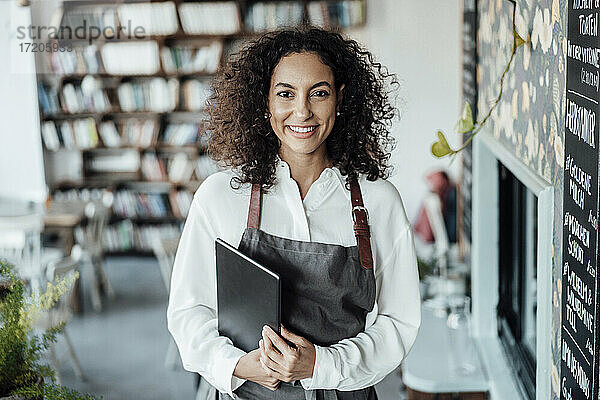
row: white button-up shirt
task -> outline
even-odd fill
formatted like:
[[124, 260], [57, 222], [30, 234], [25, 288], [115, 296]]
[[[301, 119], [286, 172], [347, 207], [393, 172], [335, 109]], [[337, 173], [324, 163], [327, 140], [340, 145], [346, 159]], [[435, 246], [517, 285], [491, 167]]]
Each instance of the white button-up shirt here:
[[[411, 228], [400, 196], [394, 186], [386, 180], [368, 181], [361, 176], [359, 182], [365, 206], [368, 210], [376, 287], [376, 302], [374, 308], [367, 316], [365, 331], [327, 347], [316, 346], [316, 359], [313, 376], [300, 382], [306, 390], [321, 389], [355, 390], [375, 384], [398, 366], [415, 341], [421, 318], [418, 270]], [[168, 327], [178, 346], [185, 369], [199, 373], [218, 390], [233, 397], [233, 392], [245, 381], [232, 375], [238, 360], [245, 352], [235, 347], [227, 337], [219, 336], [217, 328], [214, 240], [218, 237], [235, 246], [239, 244], [246, 226], [251, 186], [247, 184], [236, 190], [230, 186], [231, 170], [215, 173], [204, 181], [195, 194], [183, 232], [173, 267], [169, 303], [167, 313]], [[263, 197], [260, 229], [270, 234], [291, 239], [349, 246], [356, 245], [351, 212], [350, 192], [345, 189], [345, 179], [337, 168], [326, 168], [302, 200], [297, 184], [291, 177], [288, 163], [278, 161], [276, 183]]]

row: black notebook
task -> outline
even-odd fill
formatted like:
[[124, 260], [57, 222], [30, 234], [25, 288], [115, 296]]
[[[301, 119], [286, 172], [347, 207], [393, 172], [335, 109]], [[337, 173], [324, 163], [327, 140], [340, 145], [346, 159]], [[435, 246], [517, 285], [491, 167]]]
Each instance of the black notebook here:
[[219, 334], [230, 338], [235, 346], [247, 352], [258, 348], [263, 325], [268, 325], [276, 332], [280, 333], [280, 282], [279, 275], [269, 270], [245, 255], [221, 239], [215, 239], [216, 251], [217, 303], [218, 326]]

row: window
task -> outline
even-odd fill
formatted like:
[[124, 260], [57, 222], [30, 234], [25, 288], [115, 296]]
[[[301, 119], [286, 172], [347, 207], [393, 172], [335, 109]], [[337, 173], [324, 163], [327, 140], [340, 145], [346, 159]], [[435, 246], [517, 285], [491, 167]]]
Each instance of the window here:
[[537, 213], [537, 197], [503, 165], [498, 161], [498, 194], [499, 198], [498, 225], [499, 250], [498, 255], [498, 287], [499, 293], [497, 309], [498, 335], [524, 395], [531, 400], [535, 399], [536, 377], [536, 333], [537, 295]]

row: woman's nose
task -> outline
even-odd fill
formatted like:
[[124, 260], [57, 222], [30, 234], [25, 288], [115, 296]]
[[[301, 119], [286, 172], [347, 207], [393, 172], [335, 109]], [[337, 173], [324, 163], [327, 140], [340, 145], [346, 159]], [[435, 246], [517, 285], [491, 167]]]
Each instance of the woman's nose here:
[[308, 97], [300, 96], [298, 96], [296, 101], [295, 103], [294, 112], [296, 116], [304, 120], [309, 119], [312, 115], [312, 113], [308, 99]]

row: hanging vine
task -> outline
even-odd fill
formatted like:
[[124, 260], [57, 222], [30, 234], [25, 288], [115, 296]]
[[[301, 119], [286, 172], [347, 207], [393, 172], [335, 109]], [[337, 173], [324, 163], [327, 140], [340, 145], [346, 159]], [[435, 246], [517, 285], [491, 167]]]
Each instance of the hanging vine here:
[[452, 149], [449, 144], [444, 134], [441, 130], [437, 131], [438, 140], [431, 145], [431, 152], [435, 157], [440, 158], [447, 156], [455, 157], [458, 153], [466, 148], [471, 142], [475, 136], [483, 127], [500, 101], [503, 93], [505, 78], [511, 66], [518, 48], [531, 41], [529, 35], [526, 41], [516, 31], [516, 0], [506, 0], [513, 4], [512, 21], [513, 44], [510, 58], [500, 78], [500, 88], [497, 96], [488, 112], [480, 122], [474, 121], [470, 104], [465, 101], [461, 117], [455, 127], [455, 132], [459, 134], [470, 135], [458, 149]]

